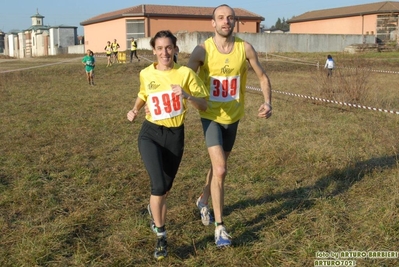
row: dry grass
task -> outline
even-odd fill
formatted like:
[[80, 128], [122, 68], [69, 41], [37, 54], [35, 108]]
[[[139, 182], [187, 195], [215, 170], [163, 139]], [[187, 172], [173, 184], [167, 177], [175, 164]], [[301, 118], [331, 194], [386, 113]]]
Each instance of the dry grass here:
[[[273, 101], [274, 115], [267, 121], [257, 119], [256, 114], [262, 98], [257, 91], [248, 91], [246, 115], [240, 124], [238, 138], [229, 162], [229, 173], [226, 184], [225, 222], [233, 238], [234, 247], [217, 250], [213, 243], [213, 227], [202, 227], [194, 203], [201, 190], [209, 164], [197, 113], [191, 108], [186, 125], [186, 147], [183, 161], [168, 201], [168, 219], [169, 257], [158, 263], [153, 260], [154, 239], [145, 210], [149, 197], [149, 180], [137, 150], [137, 135], [141, 121], [131, 124], [126, 119], [126, 113], [131, 107], [138, 90], [138, 72], [149, 63], [119, 64], [106, 69], [105, 58], [98, 58], [95, 87], [88, 87], [79, 59], [49, 58], [35, 60], [3, 62], [1, 69], [35, 66], [63, 60], [67, 63], [47, 67], [0, 74], [1, 123], [0, 134], [0, 266], [314, 266], [317, 251], [348, 251], [397, 250], [399, 239], [399, 196], [398, 189], [399, 171], [397, 130], [399, 123], [398, 115], [352, 108], [275, 93]], [[274, 90], [310, 95], [398, 110], [399, 100], [397, 89], [398, 75], [375, 73], [364, 69], [360, 72], [336, 70], [332, 79], [325, 79], [326, 73], [311, 66], [269, 60], [265, 66], [271, 78]], [[357, 61], [377, 69], [397, 68], [387, 56], [362, 55], [357, 58], [338, 54], [333, 56], [339, 66], [351, 66]], [[356, 259], [357, 266], [397, 266], [398, 259]], [[323, 63], [325, 55], [309, 54], [285, 55]], [[249, 74], [249, 85], [258, 86], [253, 73]], [[186, 62], [188, 56], [182, 55], [178, 58]]]

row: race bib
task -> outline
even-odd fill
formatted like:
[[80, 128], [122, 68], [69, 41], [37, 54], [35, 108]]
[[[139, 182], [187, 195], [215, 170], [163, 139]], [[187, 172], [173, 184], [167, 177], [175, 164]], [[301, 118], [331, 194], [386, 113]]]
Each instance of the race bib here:
[[166, 91], [149, 94], [148, 98], [151, 104], [150, 109], [151, 115], [154, 120], [159, 120], [171, 118], [182, 114], [183, 110], [182, 97], [177, 95], [171, 90], [170, 91]]
[[232, 76], [228, 77], [218, 76], [212, 76], [210, 80], [210, 100], [212, 101], [223, 102], [228, 102], [234, 100], [239, 99], [240, 95], [240, 76]]

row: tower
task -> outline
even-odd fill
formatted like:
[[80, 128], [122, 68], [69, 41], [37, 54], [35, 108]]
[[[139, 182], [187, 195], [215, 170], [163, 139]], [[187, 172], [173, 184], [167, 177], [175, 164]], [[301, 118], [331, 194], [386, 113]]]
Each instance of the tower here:
[[40, 15], [38, 11], [38, 10], [37, 8], [37, 13], [35, 15], [31, 16], [32, 24], [32, 26], [43, 26], [43, 22], [44, 16]]

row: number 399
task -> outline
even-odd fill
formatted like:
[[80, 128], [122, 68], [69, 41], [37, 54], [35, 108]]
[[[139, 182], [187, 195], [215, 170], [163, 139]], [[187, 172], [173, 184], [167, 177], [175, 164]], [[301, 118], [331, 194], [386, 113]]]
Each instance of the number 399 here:
[[228, 79], [222, 80], [214, 79], [213, 82], [213, 96], [218, 97], [223, 96], [221, 97], [226, 97], [230, 95], [230, 96], [234, 97], [237, 93], [237, 79], [235, 78], [230, 80]]

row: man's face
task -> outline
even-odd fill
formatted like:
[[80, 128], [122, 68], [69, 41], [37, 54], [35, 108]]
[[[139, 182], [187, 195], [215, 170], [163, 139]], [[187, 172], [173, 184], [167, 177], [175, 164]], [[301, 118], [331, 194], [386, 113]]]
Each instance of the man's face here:
[[230, 8], [226, 6], [221, 6], [215, 10], [214, 17], [214, 19], [212, 19], [212, 25], [215, 29], [217, 33], [218, 34], [224, 37], [228, 37], [231, 36], [235, 26], [235, 18], [234, 11]]

